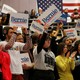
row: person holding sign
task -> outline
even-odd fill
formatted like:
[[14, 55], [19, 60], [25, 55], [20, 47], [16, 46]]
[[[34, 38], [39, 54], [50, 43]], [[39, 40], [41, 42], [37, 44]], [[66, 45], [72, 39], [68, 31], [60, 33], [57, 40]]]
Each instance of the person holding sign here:
[[[24, 72], [23, 76], [24, 80], [28, 80], [30, 73], [30, 71], [33, 67], [34, 65], [35, 64], [30, 62], [34, 60], [33, 59], [32, 55], [30, 51], [30, 49], [26, 50], [28, 51], [24, 50], [26, 51], [22, 50], [24, 51], [20, 51], [21, 55], [20, 53], [21, 59], [21, 61], [23, 69], [23, 74]], [[19, 42], [24, 44], [24, 42], [23, 35], [21, 33], [17, 33], [16, 42]], [[29, 37], [29, 34], [27, 28], [22, 27], [26, 30], [24, 32], [26, 36], [26, 41]], [[29, 46], [28, 45], [28, 47], [29, 47]]]
[[[64, 23], [61, 22], [57, 23], [57, 25], [56, 29], [52, 29], [50, 33], [51, 41], [51, 46], [50, 44], [51, 50], [55, 55], [56, 57], [57, 55], [57, 51], [58, 45], [61, 41], [62, 42], [63, 39], [65, 38], [66, 34], [63, 29], [63, 24]], [[57, 39], [59, 32], [60, 31], [62, 31], [63, 35], [60, 39]]]
[[20, 57], [20, 51], [25, 50], [29, 51], [27, 50], [30, 49], [30, 40], [29, 38], [25, 44], [19, 42], [15, 42], [17, 34], [16, 31], [17, 31], [17, 27], [12, 27], [14, 28], [10, 27], [5, 28], [7, 29], [4, 28], [6, 37], [5, 41], [0, 42], [0, 45], [2, 45], [3, 50], [8, 51], [8, 52], [10, 56], [11, 62], [10, 66], [11, 66], [12, 80], [16, 80], [14, 79], [19, 80], [23, 80], [22, 73], [23, 75], [23, 71]]
[[[34, 61], [35, 65], [34, 66], [34, 73], [32, 79], [33, 80], [55, 80], [54, 72], [55, 60], [55, 56], [53, 52], [49, 49], [51, 41], [50, 37], [49, 36], [46, 32], [48, 30], [44, 31], [39, 43], [34, 49], [33, 51]], [[46, 30], [48, 27], [46, 29], [46, 25], [45, 28]]]

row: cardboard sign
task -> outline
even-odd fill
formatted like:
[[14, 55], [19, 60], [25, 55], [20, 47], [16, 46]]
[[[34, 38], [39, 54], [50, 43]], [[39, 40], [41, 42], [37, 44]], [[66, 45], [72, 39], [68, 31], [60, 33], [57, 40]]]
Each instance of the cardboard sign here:
[[17, 13], [17, 11], [11, 7], [5, 4], [3, 4], [2, 11], [1, 12], [6, 14], [9, 13], [14, 12], [12, 13]]
[[67, 36], [69, 37], [73, 37], [71, 38], [76, 37], [77, 37], [77, 30], [76, 32], [75, 28], [69, 28], [71, 29], [67, 29], [63, 30], [65, 31]]
[[13, 27], [13, 26], [22, 27], [22, 26], [28, 28], [28, 16], [30, 15], [26, 14], [16, 13], [10, 13], [10, 19], [9, 23], [10, 21], [10, 26]]
[[42, 34], [44, 30], [44, 27], [37, 22], [35, 21], [33, 21], [30, 27], [30, 30], [35, 32], [39, 32], [37, 33]]
[[61, 15], [61, 13], [53, 3], [53, 5], [49, 7], [46, 11], [42, 13], [40, 17], [37, 18], [44, 24], [46, 24], [46, 23], [50, 25], [51, 24], [58, 19]]
[[22, 53], [21, 55], [20, 53], [21, 61], [22, 64], [27, 64], [29, 66], [32, 64], [28, 53]]
[[77, 23], [75, 29], [76, 27], [76, 30], [80, 31], [80, 19], [78, 19]]

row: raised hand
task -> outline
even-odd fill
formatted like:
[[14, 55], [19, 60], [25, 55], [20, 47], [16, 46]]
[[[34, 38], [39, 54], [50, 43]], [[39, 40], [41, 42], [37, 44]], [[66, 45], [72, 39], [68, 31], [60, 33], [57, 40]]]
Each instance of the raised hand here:
[[44, 30], [48, 30], [49, 26], [49, 24], [45, 24], [44, 26]]
[[74, 59], [75, 55], [76, 55], [77, 51], [75, 51], [71, 54], [71, 58]]
[[25, 34], [29, 34], [29, 30], [27, 28], [23, 27], [22, 28], [22, 32]]
[[14, 33], [15, 32], [16, 32], [18, 28], [19, 27], [13, 26]]

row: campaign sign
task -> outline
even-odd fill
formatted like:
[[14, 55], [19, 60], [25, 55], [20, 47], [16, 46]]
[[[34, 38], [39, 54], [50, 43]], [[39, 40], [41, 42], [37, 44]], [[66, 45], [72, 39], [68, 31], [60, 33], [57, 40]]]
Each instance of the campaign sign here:
[[80, 19], [78, 19], [77, 23], [75, 29], [76, 27], [76, 30], [80, 31]]
[[33, 21], [30, 27], [30, 30], [36, 32], [40, 34], [42, 34], [44, 30], [44, 27], [37, 22], [35, 21]]
[[38, 21], [39, 19], [43, 24], [47, 24], [46, 23], [50, 25], [51, 24], [58, 19], [61, 15], [61, 13], [54, 4], [53, 5], [49, 7], [46, 11], [42, 13], [40, 17], [38, 17]]
[[6, 14], [11, 12], [16, 13], [17, 13], [17, 11], [11, 7], [5, 4], [3, 4], [2, 9], [2, 11], [1, 12]]
[[28, 16], [30, 15], [26, 14], [16, 13], [10, 13], [10, 22], [9, 20], [10, 24], [11, 27], [15, 26], [20, 27], [24, 27], [28, 28]]
[[22, 65], [23, 64], [27, 64], [29, 67], [31, 65], [31, 61], [28, 53], [23, 53], [21, 54], [20, 55]]
[[69, 28], [71, 29], [67, 29], [63, 30], [65, 31], [67, 36], [69, 37], [73, 37], [71, 38], [76, 37], [77, 37], [77, 30], [76, 32], [75, 28]]

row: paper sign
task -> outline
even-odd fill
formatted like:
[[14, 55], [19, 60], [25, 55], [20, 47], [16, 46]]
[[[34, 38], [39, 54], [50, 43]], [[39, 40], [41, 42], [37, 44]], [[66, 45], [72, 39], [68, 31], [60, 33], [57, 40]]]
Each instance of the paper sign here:
[[58, 19], [61, 15], [61, 13], [53, 3], [53, 5], [49, 7], [46, 11], [42, 13], [40, 17], [37, 18], [44, 24], [46, 24], [46, 23], [50, 25], [51, 24]]
[[21, 61], [22, 64], [27, 64], [28, 66], [32, 66], [30, 65], [32, 64], [28, 53], [22, 53], [21, 55], [20, 53]]
[[77, 23], [75, 29], [76, 27], [76, 30], [80, 31], [80, 19], [78, 19]]
[[33, 21], [30, 27], [30, 30], [35, 32], [39, 32], [37, 33], [42, 34], [44, 30], [44, 27], [37, 22], [35, 21]]
[[14, 12], [12, 13], [17, 13], [17, 11], [11, 7], [5, 4], [3, 4], [2, 11], [1, 12], [6, 14], [9, 13]]
[[16, 13], [10, 13], [10, 21], [9, 22], [11, 27], [15, 26], [20, 27], [24, 27], [28, 28], [28, 16], [30, 15], [26, 14]]
[[77, 37], [77, 30], [76, 32], [75, 28], [69, 28], [71, 29], [67, 29], [63, 30], [65, 31], [67, 36], [70, 37]]
[[69, 17], [67, 17], [67, 22], [71, 22], [71, 18]]

